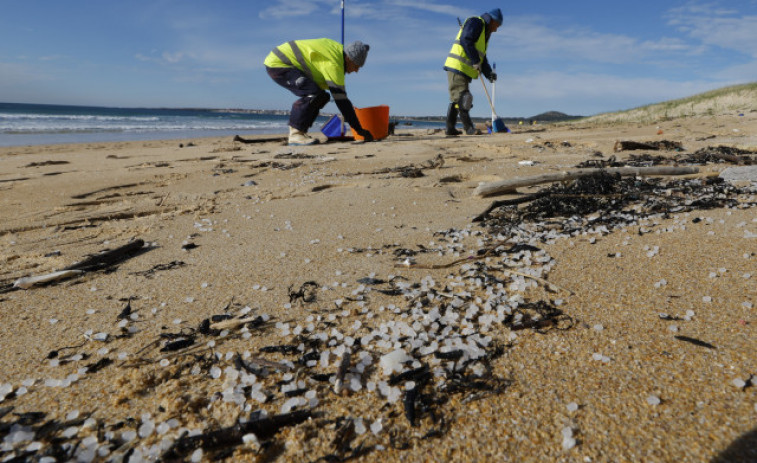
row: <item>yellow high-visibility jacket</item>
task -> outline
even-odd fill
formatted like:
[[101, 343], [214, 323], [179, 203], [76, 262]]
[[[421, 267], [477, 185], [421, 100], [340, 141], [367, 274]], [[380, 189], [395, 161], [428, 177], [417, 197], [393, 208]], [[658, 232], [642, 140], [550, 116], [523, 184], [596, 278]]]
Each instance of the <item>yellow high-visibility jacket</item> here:
[[[469, 58], [461, 44], [460, 40], [464, 27], [461, 27], [445, 62], [445, 68], [459, 71], [472, 79], [477, 79], [479, 74], [472, 66], [474, 64]], [[486, 30], [485, 26], [475, 44], [475, 47], [479, 55], [477, 63], [483, 63], [487, 51]], [[483, 18], [479, 17], [471, 17], [466, 20], [466, 22], [470, 20], [475, 19], [485, 22]]]
[[272, 68], [293, 67], [298, 69], [311, 79], [323, 90], [330, 90], [335, 100], [346, 98], [343, 46], [336, 41], [326, 38], [289, 41], [277, 47], [269, 53], [264, 62], [265, 66]]

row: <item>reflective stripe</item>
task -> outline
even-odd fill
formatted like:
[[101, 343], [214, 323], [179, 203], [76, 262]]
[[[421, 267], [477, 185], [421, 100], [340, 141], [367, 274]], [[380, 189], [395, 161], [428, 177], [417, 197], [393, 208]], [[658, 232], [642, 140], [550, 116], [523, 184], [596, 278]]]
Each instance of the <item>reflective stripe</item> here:
[[347, 99], [346, 90], [344, 86], [337, 85], [334, 81], [327, 81], [327, 84], [332, 95], [335, 100], [342, 100]]
[[452, 53], [451, 53], [447, 56], [450, 58], [458, 60], [470, 66], [474, 66], [470, 59], [468, 59], [459, 55]]
[[[472, 65], [470, 61], [471, 60], [466, 60], [459, 55], [457, 55], [450, 53], [449, 57], [457, 58], [467, 63], [468, 64]], [[485, 54], [480, 51], [481, 50], [476, 50], [478, 54], [479, 58], [479, 61], [483, 61]], [[454, 40], [456, 41], [452, 44], [462, 47], [460, 40]]]
[[272, 53], [284, 64], [288, 66], [295, 67], [295, 66], [283, 52], [277, 47], [272, 50]]
[[345, 86], [339, 85], [332, 81], [328, 81], [326, 82], [329, 88], [337, 89], [341, 91], [345, 91]]
[[297, 45], [295, 41], [291, 41], [287, 43], [289, 44], [294, 54], [302, 69], [306, 76], [312, 80], [315, 80], [313, 76], [312, 70], [307, 66], [306, 61], [302, 52]]

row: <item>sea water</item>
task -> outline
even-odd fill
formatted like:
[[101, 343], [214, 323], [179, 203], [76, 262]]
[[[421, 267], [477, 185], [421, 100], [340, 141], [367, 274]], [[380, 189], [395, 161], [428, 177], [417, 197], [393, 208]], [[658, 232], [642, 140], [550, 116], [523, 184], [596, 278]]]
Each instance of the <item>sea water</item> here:
[[[232, 136], [236, 135], [245, 136], [265, 134], [284, 134], [288, 132], [288, 114], [263, 113], [247, 110], [209, 109], [129, 108], [0, 103], [0, 146], [15, 146], [69, 143], [107, 142]], [[329, 120], [328, 116], [319, 116], [311, 131], [317, 131]], [[441, 127], [441, 123], [413, 122], [414, 128]], [[400, 125], [409, 124], [404, 121], [396, 121]]]

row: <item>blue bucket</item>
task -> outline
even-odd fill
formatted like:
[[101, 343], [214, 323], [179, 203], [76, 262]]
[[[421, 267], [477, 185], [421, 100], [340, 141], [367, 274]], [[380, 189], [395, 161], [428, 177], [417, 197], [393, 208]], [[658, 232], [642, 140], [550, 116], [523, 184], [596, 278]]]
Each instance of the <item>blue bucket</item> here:
[[323, 126], [320, 131], [328, 138], [339, 138], [344, 136], [342, 129], [343, 125], [341, 119], [337, 115], [333, 115]]

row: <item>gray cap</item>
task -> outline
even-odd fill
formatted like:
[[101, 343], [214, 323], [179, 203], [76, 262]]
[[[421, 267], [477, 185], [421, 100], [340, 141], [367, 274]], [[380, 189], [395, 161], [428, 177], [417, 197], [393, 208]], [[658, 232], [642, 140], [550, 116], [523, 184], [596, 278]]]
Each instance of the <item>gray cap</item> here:
[[351, 61], [359, 67], [361, 67], [364, 65], [370, 46], [359, 41], [355, 41], [345, 46], [344, 51]]

